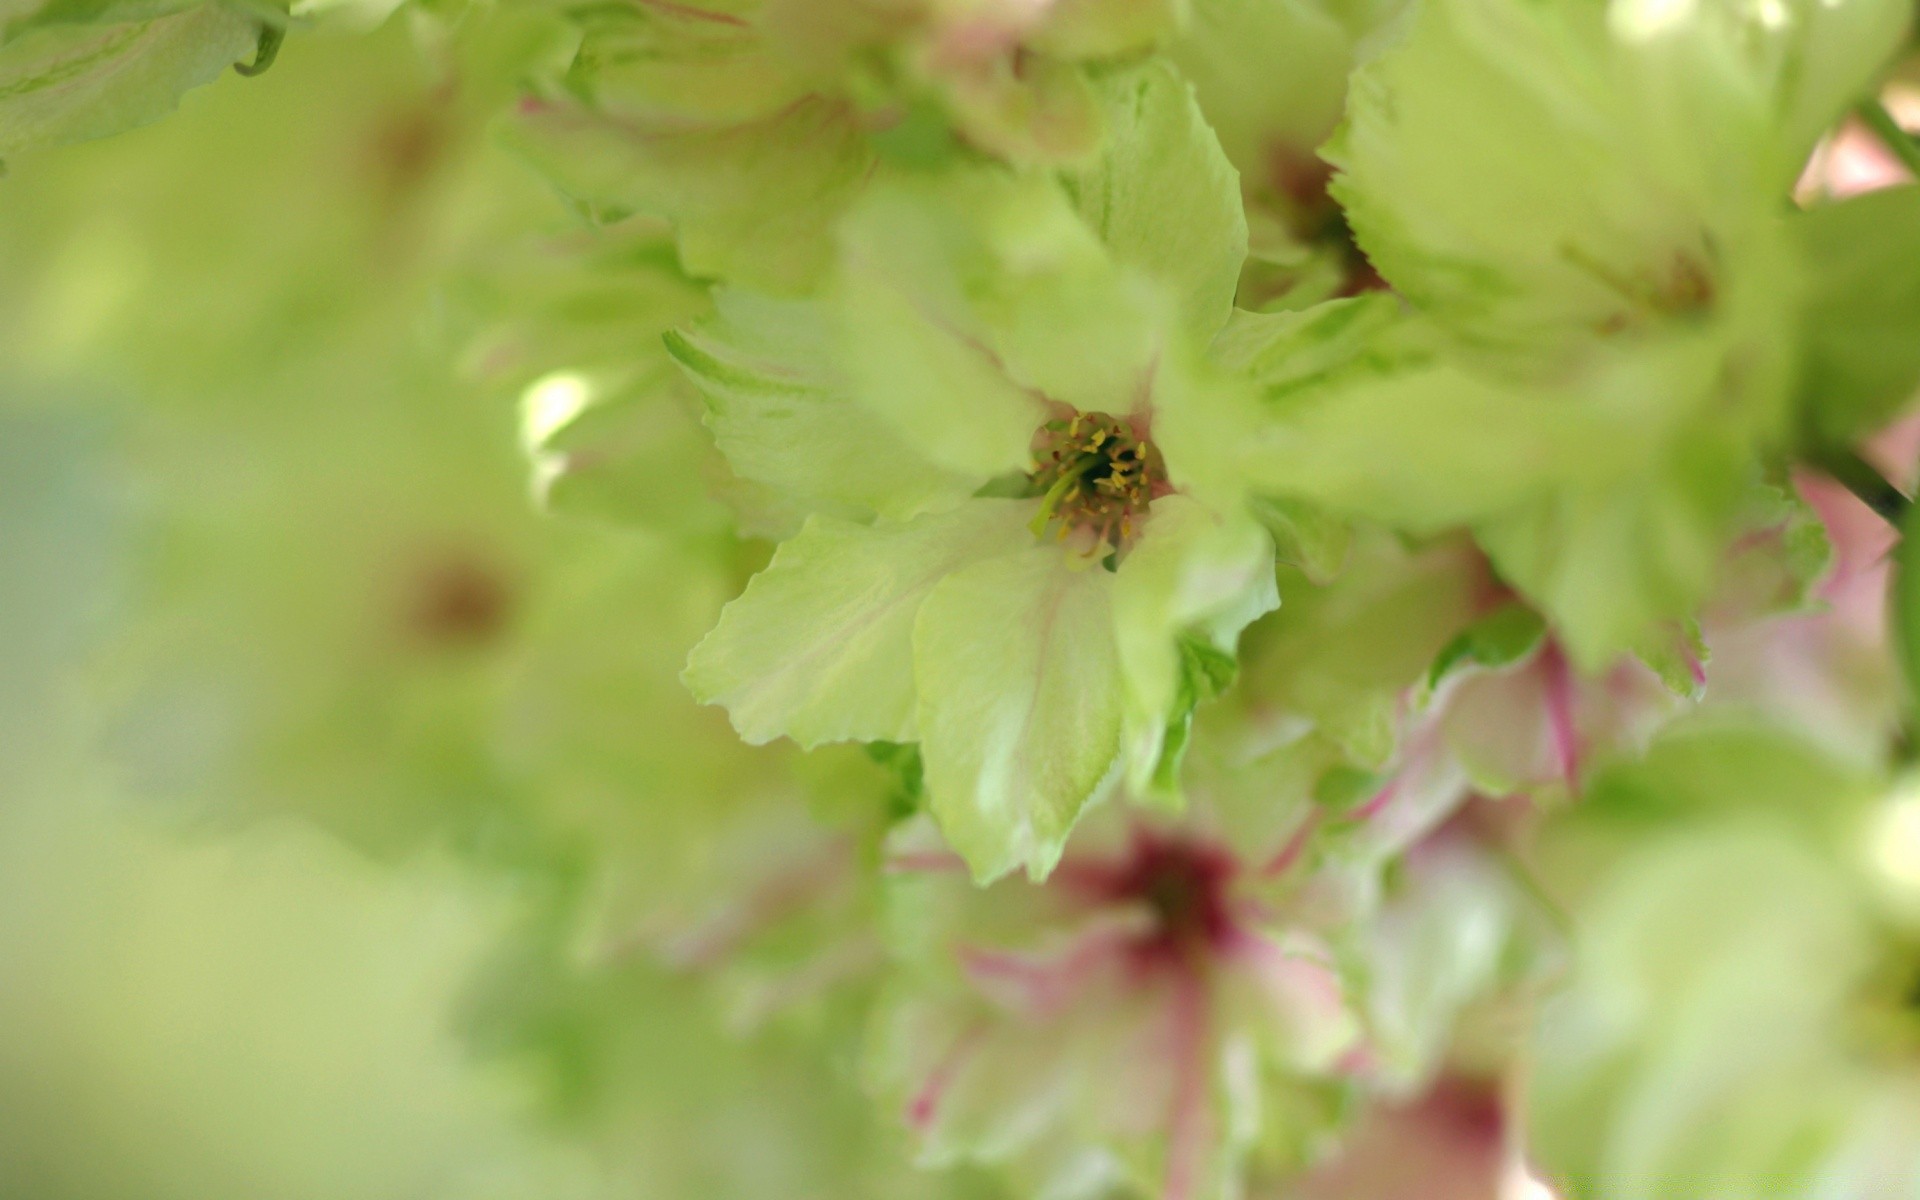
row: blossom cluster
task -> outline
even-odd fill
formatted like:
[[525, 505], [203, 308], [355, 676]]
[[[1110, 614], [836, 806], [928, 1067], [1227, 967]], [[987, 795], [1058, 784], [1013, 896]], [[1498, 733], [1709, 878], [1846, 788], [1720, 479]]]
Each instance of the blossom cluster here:
[[[258, 693], [218, 757], [230, 785], [385, 847], [448, 834], [492, 865], [567, 881], [483, 991], [497, 1042], [561, 1018], [600, 1030], [640, 1019], [616, 986], [633, 964], [690, 978], [731, 1030], [854, 1077], [886, 1184], [1064, 1198], [1876, 1196], [1920, 1185], [1913, 986], [1920, 822], [1905, 789], [1897, 624], [1920, 621], [1888, 567], [1904, 497], [1869, 464], [1912, 458], [1902, 418], [1920, 378], [1920, 150], [1895, 120], [1912, 14], [1905, 0], [507, 0], [465, 5], [405, 8], [460, 95], [451, 124], [487, 130], [536, 199], [447, 199], [415, 226], [399, 197], [456, 136], [429, 122], [382, 141], [389, 195], [324, 216], [438, 249], [419, 274], [451, 300], [460, 394], [513, 394], [531, 496], [552, 524], [487, 517], [484, 538], [410, 546], [387, 589], [257, 636], [301, 649], [246, 668], [177, 662], [178, 636], [150, 630], [110, 654], [117, 721], [138, 733], [198, 671]], [[345, 9], [21, 0], [0, 9], [0, 155], [36, 168], [50, 146], [145, 122], [234, 62], [253, 72]], [[397, 432], [379, 457], [289, 437], [287, 463], [340, 455], [323, 532], [294, 546], [315, 594], [391, 561], [354, 523], [371, 477], [384, 514], [421, 514], [482, 486], [459, 446]], [[245, 578], [161, 599], [183, 615], [253, 588]], [[150, 782], [171, 733], [116, 751]], [[291, 759], [329, 764], [297, 795], [272, 774]]]

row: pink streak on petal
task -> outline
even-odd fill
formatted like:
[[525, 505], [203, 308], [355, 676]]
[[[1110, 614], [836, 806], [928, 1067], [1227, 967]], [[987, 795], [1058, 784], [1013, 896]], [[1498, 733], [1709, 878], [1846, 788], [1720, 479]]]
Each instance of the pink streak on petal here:
[[966, 872], [966, 863], [958, 855], [942, 851], [900, 853], [887, 856], [882, 867], [887, 873], [939, 872]]
[[1707, 674], [1705, 665], [1689, 640], [1684, 647], [1682, 653], [1696, 688], [1704, 688], [1707, 683]]
[[906, 1121], [916, 1132], [925, 1133], [930, 1129], [941, 1104], [959, 1073], [976, 1049], [984, 1033], [984, 1026], [976, 1025], [964, 1032], [942, 1058], [912, 1098], [906, 1112]]
[[1125, 883], [1124, 865], [1097, 859], [1068, 856], [1059, 863], [1048, 880], [1048, 884], [1082, 899], [1109, 901], [1119, 895]]
[[1360, 1042], [1344, 1053], [1335, 1063], [1333, 1069], [1336, 1073], [1355, 1076], [1363, 1076], [1373, 1073], [1380, 1064], [1371, 1046]]
[[711, 968], [781, 920], [824, 897], [848, 879], [852, 864], [852, 846], [844, 839], [836, 839], [751, 886], [741, 898], [677, 934], [662, 939], [656, 950], [662, 961], [672, 969], [695, 971]]
[[[1279, 852], [1260, 869], [1260, 877], [1271, 878], [1284, 874], [1299, 860], [1318, 825], [1323, 811], [1316, 808], [1303, 819], [1299, 826]], [[1378, 798], [1368, 801], [1368, 806], [1373, 805]], [[1389, 784], [1387, 791], [1394, 785]]]
[[1579, 738], [1573, 715], [1574, 687], [1570, 669], [1563, 651], [1557, 642], [1549, 641], [1542, 653], [1541, 662], [1545, 677], [1545, 701], [1556, 762], [1561, 775], [1570, 788], [1576, 787], [1580, 764]]
[[1403, 768], [1401, 772], [1396, 773], [1376, 794], [1352, 813], [1352, 819], [1356, 821], [1369, 821], [1375, 818], [1392, 803], [1401, 788], [1407, 768]]
[[1184, 970], [1176, 979], [1171, 1016], [1172, 1049], [1175, 1056], [1175, 1087], [1168, 1119], [1168, 1157], [1162, 1192], [1163, 1200], [1191, 1200], [1197, 1186], [1204, 1147], [1206, 1108], [1205, 1050], [1208, 1037], [1204, 990], [1197, 973]]
[[736, 15], [699, 8], [689, 4], [676, 3], [671, 0], [638, 0], [642, 7], [651, 8], [658, 12], [691, 20], [702, 21], [739, 28], [746, 28], [749, 22]]
[[1054, 1015], [1067, 1005], [1101, 967], [1120, 961], [1131, 939], [1120, 930], [1100, 929], [1085, 934], [1054, 959], [1045, 960], [1006, 951], [960, 946], [956, 952], [964, 971], [990, 996], [1004, 993], [996, 984], [1012, 985], [1027, 1009], [1035, 1015]]
[[1230, 951], [1254, 960], [1262, 987], [1270, 997], [1284, 1006], [1289, 995], [1305, 1001], [1324, 1013], [1342, 1014], [1347, 1008], [1346, 992], [1337, 972], [1332, 965], [1310, 954], [1289, 950], [1259, 932], [1240, 930], [1230, 947]]

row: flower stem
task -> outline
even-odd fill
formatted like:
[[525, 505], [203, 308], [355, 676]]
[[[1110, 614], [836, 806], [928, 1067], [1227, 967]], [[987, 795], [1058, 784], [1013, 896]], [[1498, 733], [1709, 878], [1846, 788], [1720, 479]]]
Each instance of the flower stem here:
[[1852, 450], [1832, 452], [1822, 457], [1819, 464], [1822, 469], [1875, 512], [1895, 526], [1900, 527], [1912, 501], [1873, 466]]
[[1920, 141], [1901, 127], [1882, 102], [1874, 98], [1856, 105], [1856, 114], [1886, 147], [1916, 178], [1920, 178]]

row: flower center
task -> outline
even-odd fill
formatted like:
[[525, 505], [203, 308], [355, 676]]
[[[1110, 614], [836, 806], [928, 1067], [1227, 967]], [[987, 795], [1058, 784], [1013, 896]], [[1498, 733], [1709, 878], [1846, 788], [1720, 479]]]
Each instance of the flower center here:
[[1132, 541], [1153, 499], [1167, 490], [1166, 472], [1157, 449], [1127, 421], [1094, 411], [1051, 421], [1037, 429], [1034, 440], [1035, 467], [1028, 478], [1043, 500], [1032, 527], [1038, 536], [1050, 525], [1057, 526], [1056, 537], [1064, 541], [1071, 535], [1084, 539], [1090, 552], [1103, 545], [1119, 551]]
[[1230, 938], [1235, 924], [1229, 892], [1237, 867], [1231, 856], [1218, 847], [1182, 838], [1160, 835], [1143, 829], [1137, 832], [1116, 886], [1117, 897], [1143, 904], [1154, 916], [1154, 928], [1145, 950], [1184, 954], [1218, 946]]

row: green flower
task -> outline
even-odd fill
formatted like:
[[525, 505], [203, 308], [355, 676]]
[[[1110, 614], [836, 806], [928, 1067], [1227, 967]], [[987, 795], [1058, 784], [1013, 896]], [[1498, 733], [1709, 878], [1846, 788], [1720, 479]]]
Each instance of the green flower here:
[[1900, 37], [1906, 6], [1876, 0], [1771, 5], [1523, 4], [1511, 0], [1437, 0], [1416, 12], [1399, 43], [1356, 73], [1346, 125], [1326, 152], [1342, 173], [1333, 186], [1371, 263], [1413, 307], [1406, 315], [1385, 299], [1339, 303], [1304, 315], [1244, 318], [1233, 333], [1241, 355], [1264, 383], [1270, 435], [1239, 443], [1264, 485], [1417, 531], [1471, 525], [1502, 575], [1550, 617], [1578, 666], [1592, 671], [1695, 609], [1712, 580], [1713, 565], [1760, 481], [1757, 461], [1789, 440], [1805, 277], [1800, 226], [1787, 217], [1786, 194], [1815, 137], [1868, 82]]
[[1114, 121], [1131, 127], [1101, 162], [1063, 181], [974, 170], [874, 186], [843, 227], [840, 267], [826, 303], [797, 307], [723, 295], [719, 319], [670, 338], [670, 347], [709, 398], [711, 427], [738, 474], [807, 499], [816, 509], [691, 657], [686, 679], [700, 699], [726, 705], [747, 740], [920, 742], [931, 806], [946, 833], [983, 881], [1020, 865], [1044, 877], [1080, 812], [1124, 779], [1146, 792], [1172, 726], [1222, 682], [1239, 629], [1274, 604], [1271, 544], [1228, 479], [1188, 472], [1189, 414], [1220, 406], [1231, 387], [1195, 347], [1227, 314], [1244, 240], [1233, 176], [1172, 72], [1148, 67], [1113, 82]]
[[1723, 720], [1670, 730], [1643, 761], [1609, 770], [1541, 843], [1541, 872], [1575, 923], [1575, 954], [1565, 987], [1543, 1005], [1537, 1030], [1531, 1125], [1541, 1164], [1573, 1194], [1634, 1198], [1692, 1194], [1795, 1196], [1902, 1194], [1913, 1187], [1911, 1083], [1913, 954], [1911, 942], [1891, 937], [1870, 896], [1878, 861], [1905, 885], [1913, 859], [1912, 831], [1885, 819], [1901, 811], [1874, 775], [1843, 765], [1786, 728]]
[[1248, 309], [1298, 308], [1377, 285], [1377, 278], [1354, 245], [1343, 215], [1326, 190], [1333, 171], [1314, 151], [1333, 133], [1344, 112], [1348, 77], [1378, 29], [1402, 6], [1399, 0], [1195, 0], [1190, 21], [1165, 52], [1194, 83], [1201, 108], [1242, 178], [1251, 229], [1250, 253], [1239, 302]]

